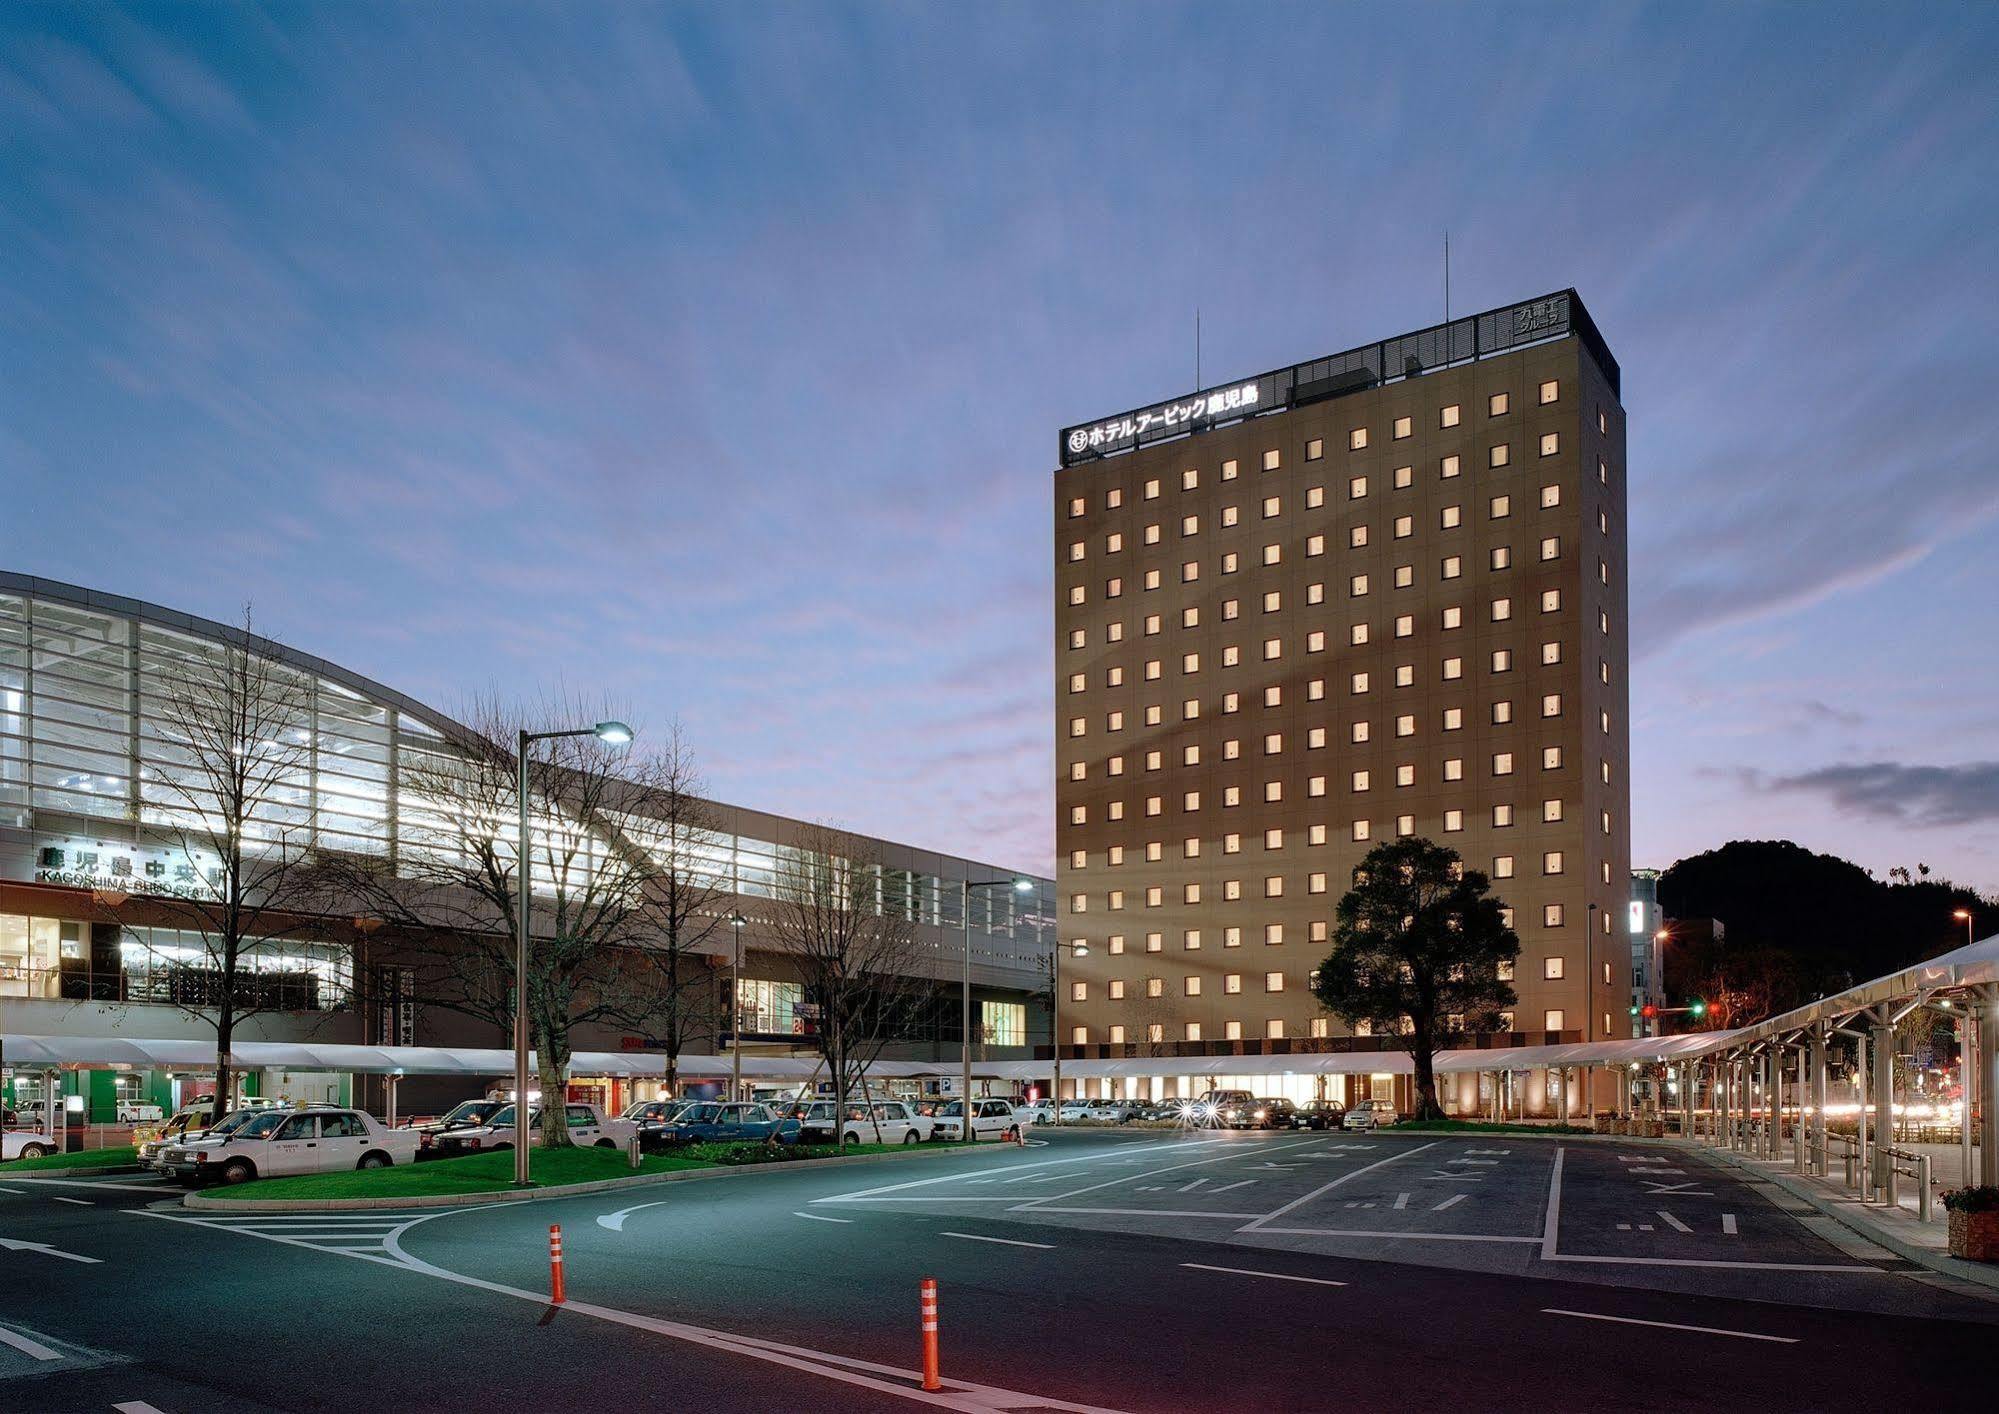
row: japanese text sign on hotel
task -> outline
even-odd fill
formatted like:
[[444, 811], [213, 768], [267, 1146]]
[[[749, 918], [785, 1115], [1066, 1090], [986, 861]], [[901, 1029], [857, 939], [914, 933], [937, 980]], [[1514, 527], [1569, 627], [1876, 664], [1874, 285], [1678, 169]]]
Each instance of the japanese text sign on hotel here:
[[1069, 455], [1120, 450], [1137, 444], [1154, 435], [1182, 432], [1219, 420], [1245, 415], [1258, 409], [1261, 394], [1256, 380], [1157, 405], [1094, 424], [1069, 428], [1064, 439]]

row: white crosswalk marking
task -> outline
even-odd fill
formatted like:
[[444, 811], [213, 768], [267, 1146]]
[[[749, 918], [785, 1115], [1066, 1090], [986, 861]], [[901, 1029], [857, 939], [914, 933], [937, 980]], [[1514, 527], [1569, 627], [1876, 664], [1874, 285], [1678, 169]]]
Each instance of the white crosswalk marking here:
[[387, 1239], [420, 1217], [409, 1214], [377, 1216], [299, 1215], [226, 1215], [200, 1216], [148, 1211], [144, 1215], [189, 1225], [233, 1232], [273, 1242], [401, 1266], [387, 1246]]

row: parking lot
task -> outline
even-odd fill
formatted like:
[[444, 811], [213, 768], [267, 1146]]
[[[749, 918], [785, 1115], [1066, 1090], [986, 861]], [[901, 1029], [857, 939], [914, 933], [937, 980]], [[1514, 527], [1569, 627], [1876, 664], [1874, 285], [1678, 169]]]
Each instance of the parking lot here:
[[1908, 1310], [1909, 1294], [1881, 1278], [1909, 1270], [1905, 1262], [1682, 1146], [1591, 1141], [1565, 1143], [1536, 1136], [1444, 1137], [1387, 1131], [1364, 1135], [1198, 1132], [1182, 1136], [1110, 1136], [1081, 1154], [1033, 1149], [995, 1170], [863, 1186], [818, 1200], [814, 1210], [874, 1209], [978, 1213], [998, 1220], [1187, 1238], [1233, 1245], [1672, 1290], [1701, 1290], [1865, 1309]]
[[[1426, 1333], [1447, 1330], [1450, 1348], [1533, 1352], [1478, 1400], [1483, 1408], [1622, 1407], [1632, 1376], [1601, 1359], [1605, 1329], [1626, 1363], [1657, 1373], [1697, 1360], [1715, 1379], [1657, 1392], [1651, 1408], [1766, 1410], [1920, 1388], [1933, 1409], [1967, 1387], [1941, 1375], [1999, 1321], [1999, 1307], [1917, 1277], [1892, 1258], [1833, 1240], [1691, 1149], [1642, 1143], [1395, 1134], [1171, 1132], [1094, 1129], [839, 1167], [774, 1166], [721, 1181], [678, 1183], [491, 1206], [310, 1215], [182, 1210], [177, 1187], [143, 1178], [0, 1180], [0, 1409], [193, 1412], [349, 1408], [356, 1380], [392, 1408], [570, 1407], [583, 1389], [633, 1389], [639, 1407], [881, 1409], [912, 1399], [916, 1284], [929, 1276], [942, 1286], [947, 1377], [964, 1383], [944, 1407], [1126, 1410], [1343, 1408], [1357, 1385], [1384, 1408], [1463, 1408], [1464, 1371], [1433, 1352]], [[215, 1322], [303, 1321], [311, 1342], [239, 1343], [223, 1361], [206, 1354]], [[570, 1299], [548, 1305], [548, 1227], [563, 1228]], [[477, 1357], [485, 1348], [534, 1351], [531, 1363]], [[1215, 1351], [1251, 1348], [1257, 1362], [1216, 1360]], [[1939, 1371], [1938, 1381], [1897, 1384], [1909, 1369]]]

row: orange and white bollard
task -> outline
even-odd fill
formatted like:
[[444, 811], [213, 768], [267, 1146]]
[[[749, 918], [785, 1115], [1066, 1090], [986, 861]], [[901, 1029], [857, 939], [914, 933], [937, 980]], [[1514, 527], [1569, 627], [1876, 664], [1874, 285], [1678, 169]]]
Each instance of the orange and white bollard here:
[[939, 1370], [938, 1319], [938, 1298], [936, 1281], [930, 1277], [921, 1280], [921, 1314], [923, 1357], [922, 1390], [936, 1393], [942, 1388]]
[[551, 1225], [549, 1229], [552, 1304], [564, 1304], [565, 1298], [561, 1229], [559, 1225]]

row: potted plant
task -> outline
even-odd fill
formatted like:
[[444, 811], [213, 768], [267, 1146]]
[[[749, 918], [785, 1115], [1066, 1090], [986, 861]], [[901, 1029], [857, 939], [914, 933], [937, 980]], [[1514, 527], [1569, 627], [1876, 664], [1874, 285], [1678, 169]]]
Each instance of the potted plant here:
[[1977, 1261], [1999, 1261], [1999, 1186], [1979, 1185], [1947, 1190], [1941, 1196], [1948, 1215], [1949, 1252], [1952, 1256]]

